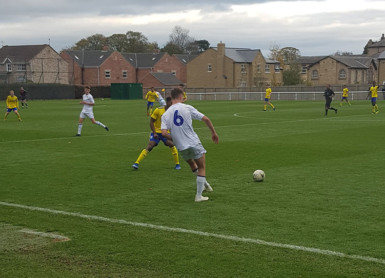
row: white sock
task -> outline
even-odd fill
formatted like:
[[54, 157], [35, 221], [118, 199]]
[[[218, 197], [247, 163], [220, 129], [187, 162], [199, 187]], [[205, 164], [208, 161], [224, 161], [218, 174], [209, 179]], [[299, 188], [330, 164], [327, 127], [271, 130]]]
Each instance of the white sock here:
[[78, 124], [78, 134], [81, 134], [82, 127], [83, 125], [82, 124]]
[[202, 176], [197, 176], [196, 183], [197, 181], [197, 196], [202, 196], [202, 193], [205, 188], [205, 186], [206, 178]]
[[104, 124], [98, 121], [94, 122], [98, 125], [103, 127], [104, 129], [106, 126]]
[[[205, 184], [204, 182], [205, 186], [210, 186], [210, 185], [207, 181], [205, 177]], [[193, 175], [194, 173], [197, 177], [198, 175], [198, 169], [195, 170], [197, 171], [193, 171]]]

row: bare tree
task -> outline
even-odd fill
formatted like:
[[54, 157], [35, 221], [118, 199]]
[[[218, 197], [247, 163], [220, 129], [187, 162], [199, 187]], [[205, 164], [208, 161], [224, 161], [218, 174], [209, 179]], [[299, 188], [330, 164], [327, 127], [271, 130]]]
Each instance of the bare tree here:
[[169, 36], [169, 40], [167, 44], [175, 45], [177, 48], [182, 49], [184, 53], [188, 53], [188, 46], [194, 43], [195, 39], [189, 36], [189, 30], [183, 28], [179, 26], [175, 26], [172, 32]]

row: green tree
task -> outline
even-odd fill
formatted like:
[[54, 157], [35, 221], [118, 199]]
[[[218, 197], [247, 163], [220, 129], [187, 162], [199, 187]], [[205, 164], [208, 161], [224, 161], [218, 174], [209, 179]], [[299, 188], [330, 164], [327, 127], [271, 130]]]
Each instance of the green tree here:
[[170, 42], [168, 42], [161, 50], [162, 52], [166, 52], [170, 55], [177, 54], [183, 54], [184, 52], [184, 50], [180, 47]]
[[125, 34], [114, 34], [107, 38], [109, 48], [112, 50], [115, 50], [121, 52], [127, 52], [129, 48], [129, 45], [127, 37]]
[[104, 35], [100, 34], [97, 34], [90, 36], [85, 39], [84, 38], [77, 42], [71, 49], [76, 50], [84, 49], [91, 50], [104, 50], [102, 49], [106, 46], [108, 46], [108, 40]]
[[129, 31], [126, 34], [128, 42], [128, 47], [127, 52], [136, 53], [144, 53], [149, 51], [150, 45], [146, 36], [139, 32]]
[[276, 43], [270, 47], [270, 53], [269, 58], [278, 61], [283, 69], [283, 81], [284, 85], [296, 85], [301, 84], [302, 80], [301, 79], [301, 67], [298, 61], [300, 55], [300, 51], [296, 48], [292, 47], [288, 47], [280, 48]]

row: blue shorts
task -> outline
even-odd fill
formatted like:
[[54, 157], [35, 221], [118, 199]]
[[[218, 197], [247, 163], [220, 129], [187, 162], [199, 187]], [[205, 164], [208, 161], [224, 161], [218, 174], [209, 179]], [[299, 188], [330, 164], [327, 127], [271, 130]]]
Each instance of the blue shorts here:
[[265, 102], [269, 102], [271, 100], [269, 98], [265, 98]]
[[17, 111], [17, 108], [7, 108], [7, 112], [16, 111]]
[[149, 102], [148, 100], [147, 105], [148, 106], [153, 106], [154, 102]]
[[377, 97], [372, 97], [371, 100], [372, 105], [374, 106], [376, 103]]
[[342, 100], [348, 99], [348, 97], [342, 97]]
[[152, 132], [150, 135], [150, 141], [152, 141], [156, 143], [157, 146], [159, 142], [162, 141], [164, 142], [162, 143], [166, 143], [167, 142], [167, 138], [164, 137], [161, 133], [157, 133], [158, 137], [158, 139], [156, 139], [155, 140], [154, 135]]

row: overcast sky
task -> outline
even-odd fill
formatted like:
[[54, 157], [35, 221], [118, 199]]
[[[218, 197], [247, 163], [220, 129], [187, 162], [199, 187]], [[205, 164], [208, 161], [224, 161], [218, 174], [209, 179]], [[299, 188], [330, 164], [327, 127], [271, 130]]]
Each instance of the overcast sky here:
[[280, 1], [268, 0], [247, 1], [247, 0], [228, 1], [208, 0], [172, 1], [89, 0], [15, 0], [11, 1], [0, 0], [0, 45], [50, 44], [57, 52], [72, 46], [79, 40], [98, 33], [107, 36], [114, 34], [124, 34], [128, 31], [140, 32], [148, 38], [149, 42], [157, 42], [160, 47], [164, 47], [175, 25], [189, 30], [189, 35], [197, 40], [206, 39], [213, 48], [221, 41], [228, 47], [261, 49], [264, 55], [268, 57], [270, 47], [275, 44], [281, 47], [294, 47], [299, 49], [302, 55], [329, 55], [341, 50], [361, 54], [369, 38], [377, 42], [385, 31], [385, 0], [306, 0], [300, 1], [284, 0]]

